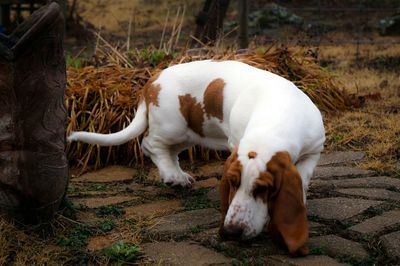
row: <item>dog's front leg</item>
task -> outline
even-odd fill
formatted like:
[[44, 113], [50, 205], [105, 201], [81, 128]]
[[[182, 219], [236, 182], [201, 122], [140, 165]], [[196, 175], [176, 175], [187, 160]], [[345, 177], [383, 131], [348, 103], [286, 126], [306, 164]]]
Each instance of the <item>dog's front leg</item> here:
[[311, 177], [312, 177], [314, 170], [317, 164], [320, 157], [320, 153], [313, 153], [315, 154], [310, 154], [306, 155], [299, 160], [295, 165], [300, 175], [302, 180], [303, 190], [303, 195], [304, 205], [306, 202], [306, 196], [308, 189]]

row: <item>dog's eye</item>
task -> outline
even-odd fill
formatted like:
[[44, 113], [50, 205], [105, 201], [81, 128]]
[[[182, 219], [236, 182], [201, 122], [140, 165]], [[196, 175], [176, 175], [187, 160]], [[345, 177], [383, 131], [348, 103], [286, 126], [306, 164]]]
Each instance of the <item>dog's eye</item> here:
[[267, 187], [265, 186], [256, 186], [254, 190], [253, 191], [253, 197], [256, 198], [261, 197], [259, 198], [266, 199], [267, 197]]

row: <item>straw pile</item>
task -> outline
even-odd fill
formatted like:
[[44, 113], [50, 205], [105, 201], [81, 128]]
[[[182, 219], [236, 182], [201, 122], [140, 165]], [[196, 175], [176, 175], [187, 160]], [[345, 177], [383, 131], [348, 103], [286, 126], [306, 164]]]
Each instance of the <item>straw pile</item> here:
[[[229, 52], [214, 54], [210, 53], [199, 55], [185, 55], [169, 61], [160, 62], [156, 67], [131, 68], [115, 65], [107, 65], [99, 67], [69, 68], [68, 73], [68, 84], [66, 102], [69, 115], [69, 122], [66, 133], [79, 130], [102, 133], [116, 132], [127, 126], [134, 117], [136, 107], [140, 98], [141, 91], [144, 85], [150, 77], [169, 65], [203, 59], [232, 60], [238, 60], [259, 68], [276, 73], [292, 81], [309, 96], [318, 105], [321, 110], [327, 112], [348, 109], [349, 97], [345, 91], [338, 87], [333, 81], [332, 77], [315, 63], [315, 59], [311, 56], [300, 52], [292, 52], [286, 49], [273, 48], [266, 51], [241, 54]], [[114, 147], [101, 147], [79, 143], [67, 143], [67, 153], [72, 165], [76, 165], [84, 172], [89, 165], [97, 168], [104, 165], [116, 163], [123, 164], [131, 164], [144, 161], [140, 148], [140, 139], [135, 139], [126, 144]]]

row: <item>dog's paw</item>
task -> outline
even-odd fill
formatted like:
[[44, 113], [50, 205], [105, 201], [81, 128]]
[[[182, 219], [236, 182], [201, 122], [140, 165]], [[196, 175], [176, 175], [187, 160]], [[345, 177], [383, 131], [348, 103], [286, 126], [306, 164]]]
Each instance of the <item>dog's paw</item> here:
[[193, 177], [186, 173], [181, 173], [183, 174], [179, 174], [166, 177], [163, 178], [163, 181], [166, 185], [171, 186], [173, 187], [178, 186], [184, 187], [191, 188], [195, 180]]

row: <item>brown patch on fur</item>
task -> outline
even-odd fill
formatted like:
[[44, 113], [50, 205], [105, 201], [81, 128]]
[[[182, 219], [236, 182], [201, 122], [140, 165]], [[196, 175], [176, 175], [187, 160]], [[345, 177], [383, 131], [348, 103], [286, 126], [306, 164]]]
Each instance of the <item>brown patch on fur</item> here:
[[196, 101], [196, 98], [191, 96], [190, 94], [185, 94], [187, 95], [180, 95], [179, 97], [180, 107], [180, 111], [185, 119], [188, 125], [188, 127], [201, 136], [204, 137], [203, 128], [204, 116], [204, 112], [202, 107], [200, 103]]
[[159, 76], [159, 74], [156, 74], [150, 78], [144, 87], [143, 94], [147, 109], [148, 112], [149, 108], [149, 105], [152, 104], [158, 107], [159, 105], [158, 100], [158, 96], [161, 89], [161, 87], [159, 84], [155, 85], [153, 84], [155, 80], [157, 80]]
[[224, 80], [219, 78], [212, 81], [207, 87], [204, 93], [204, 104], [205, 112], [209, 118], [214, 117], [218, 118], [222, 123], [223, 119], [223, 91], [225, 84]]
[[251, 151], [248, 153], [248, 157], [251, 159], [252, 159], [256, 158], [257, 154], [255, 151]]

